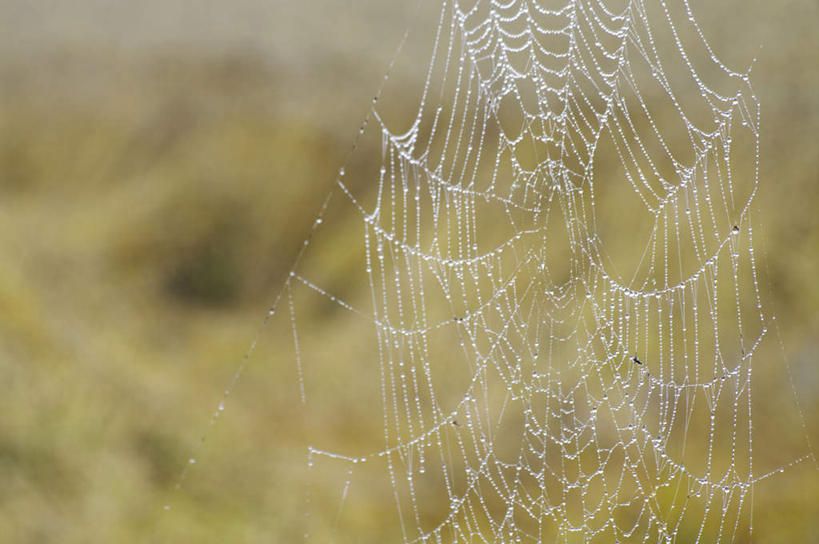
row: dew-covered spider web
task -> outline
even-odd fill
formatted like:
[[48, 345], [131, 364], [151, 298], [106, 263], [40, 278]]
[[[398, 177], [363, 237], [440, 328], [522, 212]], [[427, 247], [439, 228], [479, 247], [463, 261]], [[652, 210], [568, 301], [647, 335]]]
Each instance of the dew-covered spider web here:
[[[758, 188], [760, 109], [750, 81], [751, 59], [741, 69], [726, 65], [713, 51], [688, 1], [445, 1], [435, 32], [425, 81], [409, 123], [386, 121], [379, 96], [359, 139], [374, 138], [381, 157], [376, 167], [351, 157], [270, 314], [286, 322], [292, 345], [287, 358], [301, 405], [292, 409], [318, 421], [335, 421], [348, 437], [316, 432], [306, 449], [305, 540], [326, 541], [328, 536], [312, 529], [323, 516], [335, 531], [350, 519], [376, 517], [394, 530], [394, 542], [729, 542], [746, 540], [753, 531], [753, 489], [763, 478], [813, 456], [810, 452], [759, 469], [755, 464], [753, 377], [760, 347], [771, 334], [771, 319], [763, 300], [751, 215]], [[348, 342], [341, 348], [312, 324], [321, 318], [341, 321]], [[330, 247], [321, 237], [344, 230], [346, 247]], [[346, 400], [326, 400], [339, 390]]]

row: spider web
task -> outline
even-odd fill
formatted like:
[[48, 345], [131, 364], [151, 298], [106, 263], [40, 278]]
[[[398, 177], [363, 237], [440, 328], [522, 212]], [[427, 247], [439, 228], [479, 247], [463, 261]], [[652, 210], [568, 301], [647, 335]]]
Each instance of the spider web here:
[[[735, 71], [717, 59], [687, 3], [574, 1], [548, 6], [538, 1], [444, 2], [436, 31], [423, 91], [408, 129], [387, 121], [377, 100], [362, 133], [380, 139], [381, 161], [376, 170], [351, 162], [340, 171], [332, 197], [326, 202], [271, 314], [288, 314], [303, 411], [315, 410], [332, 379], [338, 389], [355, 388], [357, 436], [334, 448], [317, 436], [308, 450], [309, 481], [333, 481], [329, 473], [339, 474], [335, 526], [343, 521], [353, 487], [372, 486], [370, 497], [404, 542], [489, 542], [736, 541], [752, 533], [752, 489], [773, 470], [755, 471], [752, 387], [754, 362], [771, 324], [761, 298], [750, 212], [758, 188], [759, 106], [747, 70]], [[368, 330], [363, 347], [327, 354], [322, 337], [302, 317], [334, 312]], [[311, 253], [347, 254], [365, 289], [338, 284], [329, 265]], [[328, 249], [320, 237], [334, 220], [351, 232], [349, 247]], [[325, 508], [313, 484], [306, 509], [313, 518]], [[331, 203], [354, 210], [352, 224], [334, 213]], [[810, 455], [775, 466], [778, 472]]]

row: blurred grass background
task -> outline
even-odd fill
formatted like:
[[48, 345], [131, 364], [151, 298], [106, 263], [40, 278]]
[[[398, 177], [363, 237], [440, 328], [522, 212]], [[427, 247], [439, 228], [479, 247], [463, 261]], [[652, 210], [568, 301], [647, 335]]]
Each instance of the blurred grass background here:
[[[304, 437], [326, 432], [356, 436], [354, 419], [334, 429], [311, 427], [295, 404], [297, 381], [276, 379], [277, 343], [291, 340], [269, 335], [236, 391], [230, 410], [214, 431], [180, 493], [170, 492], [236, 369], [348, 151], [401, 34], [409, 23], [431, 29], [439, 7], [425, 4], [413, 20], [413, 3], [352, 0], [299, 3], [244, 0], [237, 2], [60, 2], [7, 0], [0, 4], [0, 443], [0, 533], [7, 542], [291, 542], [301, 534], [298, 470], [304, 464]], [[819, 32], [819, 12], [814, 1], [694, 3], [695, 10], [716, 51], [740, 67], [757, 55], [753, 83], [763, 108], [762, 163], [758, 221], [769, 301], [773, 302], [811, 438], [819, 445], [819, 185]], [[766, 485], [766, 498], [757, 505], [759, 542], [809, 542], [819, 500], [815, 470], [794, 471]], [[421, 40], [407, 49], [390, 87], [410, 89], [390, 97], [396, 111], [411, 111], [430, 44]], [[353, 511], [352, 542], [392, 533], [380, 511]], [[356, 334], [343, 318], [316, 316], [330, 349], [355, 354], [347, 339]], [[756, 375], [782, 381], [783, 369], [775, 343], [770, 366], [760, 360]], [[761, 420], [793, 409], [785, 389]], [[348, 229], [338, 228], [329, 247], [344, 248]], [[159, 515], [170, 494], [175, 502], [171, 515]], [[365, 148], [357, 161], [380, 160]], [[757, 442], [761, 454], [778, 443]], [[332, 525], [334, 520], [313, 520], [313, 525]], [[344, 480], [327, 484], [340, 491]]]

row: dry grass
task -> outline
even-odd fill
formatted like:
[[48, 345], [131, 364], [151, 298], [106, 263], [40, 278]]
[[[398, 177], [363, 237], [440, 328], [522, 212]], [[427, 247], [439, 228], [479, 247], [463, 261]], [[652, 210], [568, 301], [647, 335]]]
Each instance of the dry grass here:
[[[295, 116], [270, 95], [280, 74], [249, 56], [219, 57], [189, 54], [133, 59], [100, 77], [88, 77], [87, 66], [105, 66], [102, 60], [45, 57], [32, 64], [5, 59], [0, 127], [0, 230], [0, 377], [0, 533], [10, 542], [177, 542], [294, 541], [302, 534], [305, 445], [316, 438], [354, 447], [366, 430], [369, 407], [354, 405], [356, 391], [328, 400], [327, 411], [354, 410], [349, 416], [312, 419], [298, 408], [297, 381], [289, 353], [289, 330], [277, 325], [266, 332], [221, 421], [210, 430], [204, 448], [196, 445], [291, 263], [348, 148], [355, 127], [331, 128], [315, 120], [333, 114], [332, 106], [308, 119]], [[767, 43], [756, 74], [764, 115], [762, 190], [757, 221], [765, 224], [759, 241], [790, 364], [815, 446], [819, 445], [819, 314], [819, 213], [819, 158], [816, 151], [817, 114], [816, 32], [801, 26], [798, 9], [791, 24], [800, 32]], [[804, 541], [815, 519], [819, 493], [815, 471], [797, 469], [759, 486], [757, 509], [760, 542]], [[355, 374], [371, 371], [356, 366], [365, 327], [319, 306], [301, 323]], [[376, 541], [394, 529], [390, 490], [376, 486], [344, 515], [348, 541]], [[342, 290], [353, 271], [344, 261], [350, 219], [341, 216], [322, 247], [328, 261], [338, 263], [330, 279]], [[789, 390], [771, 385], [758, 392], [771, 409], [757, 412], [761, 428], [777, 428], [782, 413], [793, 414]], [[790, 447], [799, 450], [802, 438], [798, 423], [789, 419], [783, 436], [757, 440], [755, 452], [761, 459]], [[784, 368], [775, 342], [756, 372], [760, 383], [783, 384]], [[345, 478], [328, 469], [314, 494], [332, 513]], [[318, 540], [332, 537], [335, 519], [333, 515], [310, 522]], [[192, 450], [199, 456], [180, 493], [171, 490]], [[357, 160], [365, 164], [379, 159], [366, 148]], [[171, 495], [172, 514], [161, 512]], [[331, 375], [324, 390], [334, 392]]]

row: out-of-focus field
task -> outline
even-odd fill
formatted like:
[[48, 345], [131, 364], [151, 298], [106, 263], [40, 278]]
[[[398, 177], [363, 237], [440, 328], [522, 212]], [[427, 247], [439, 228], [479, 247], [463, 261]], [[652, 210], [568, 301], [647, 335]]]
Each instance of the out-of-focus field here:
[[[146, 2], [139, 11], [125, 4], [6, 2], [0, 8], [0, 249], [0, 540], [19, 543], [126, 542], [288, 542], [300, 537], [304, 523], [301, 474], [307, 437], [329, 433], [355, 443], [356, 414], [341, 418], [332, 427], [316, 428], [299, 410], [296, 378], [281, 380], [269, 368], [293, 363], [277, 355], [286, 338], [265, 337], [231, 395], [231, 403], [201, 448], [197, 446], [222, 393], [233, 377], [347, 153], [412, 10], [400, 2], [328, 2], [310, 7], [261, 2], [211, 3], [192, 14], [173, 4]], [[819, 14], [814, 2], [695, 5], [716, 50], [741, 65], [757, 56], [753, 76], [763, 115], [761, 186], [756, 217], [765, 296], [775, 311], [809, 435], [819, 447], [819, 61]], [[817, 472], [804, 464], [764, 483], [756, 508], [758, 542], [808, 542], [818, 515]], [[419, 39], [394, 72], [391, 101], [397, 112], [412, 110], [429, 43]], [[355, 355], [348, 339], [359, 337], [349, 321], [316, 312], [309, 327], [320, 327], [330, 352]], [[348, 541], [376, 541], [391, 518], [374, 509], [353, 511]], [[757, 380], [782, 382], [786, 371], [777, 339], [755, 369]], [[795, 440], [757, 437], [755, 455], [801, 445], [801, 429], [789, 429]], [[782, 389], [757, 418], [776, 421], [778, 413], [796, 413], [788, 390]], [[327, 245], [342, 260], [349, 229], [338, 228]], [[172, 490], [193, 451], [198, 455], [179, 492]], [[422, 8], [417, 24], [433, 24], [435, 6]], [[378, 151], [364, 147], [355, 161], [378, 161]], [[336, 519], [312, 519], [318, 535]], [[339, 357], [346, 366], [365, 359]], [[342, 492], [344, 478], [329, 485]], [[389, 497], [378, 507], [393, 510]], [[396, 93], [408, 81], [406, 97]]]

